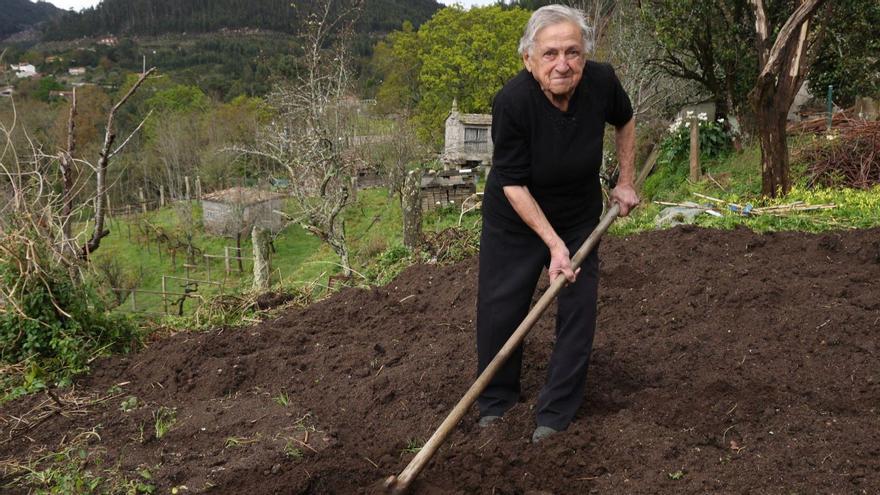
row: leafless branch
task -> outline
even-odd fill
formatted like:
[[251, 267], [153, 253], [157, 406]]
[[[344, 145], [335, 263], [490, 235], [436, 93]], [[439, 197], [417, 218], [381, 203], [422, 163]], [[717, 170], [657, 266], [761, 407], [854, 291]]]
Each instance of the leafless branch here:
[[104, 229], [105, 212], [104, 207], [106, 191], [105, 181], [107, 166], [112, 155], [110, 150], [116, 137], [114, 126], [114, 121], [116, 113], [119, 109], [137, 90], [143, 83], [157, 69], [153, 67], [142, 74], [132, 87], [110, 110], [106, 126], [104, 142], [99, 157], [96, 174], [96, 190], [94, 198], [95, 210], [94, 220], [95, 224], [93, 233], [90, 239], [83, 247], [80, 255], [84, 260], [99, 247], [102, 239], [109, 234], [109, 230]]

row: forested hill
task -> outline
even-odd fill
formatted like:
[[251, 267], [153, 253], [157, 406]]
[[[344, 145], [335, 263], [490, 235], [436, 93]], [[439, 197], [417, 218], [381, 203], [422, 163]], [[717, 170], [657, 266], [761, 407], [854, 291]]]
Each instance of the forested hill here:
[[[297, 32], [302, 21], [320, 0], [103, 0], [101, 4], [78, 13], [70, 13], [48, 24], [45, 29], [45, 38], [49, 40], [59, 40], [108, 34], [127, 35], [157, 35], [169, 33], [198, 32], [210, 32], [222, 29], [253, 28], [292, 33]], [[404, 20], [409, 20], [416, 26], [428, 19], [441, 7], [435, 0], [365, 0], [359, 23], [358, 32], [389, 32], [399, 28]]]
[[39, 2], [35, 3], [28, 0], [0, 0], [0, 40], [16, 32], [21, 31], [63, 12], [62, 10], [47, 2]]

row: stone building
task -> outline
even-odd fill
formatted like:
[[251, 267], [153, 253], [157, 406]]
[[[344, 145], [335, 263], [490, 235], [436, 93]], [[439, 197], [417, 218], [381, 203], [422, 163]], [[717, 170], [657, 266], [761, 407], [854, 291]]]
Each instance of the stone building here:
[[284, 225], [284, 218], [274, 210], [283, 211], [286, 195], [281, 193], [244, 187], [235, 187], [215, 192], [203, 196], [201, 200], [203, 224], [206, 232], [216, 235], [234, 237], [239, 233], [248, 235], [253, 226], [259, 226], [275, 233], [281, 230]]
[[454, 100], [452, 108], [445, 124], [445, 144], [441, 160], [446, 168], [459, 167], [474, 168], [478, 166], [491, 166], [492, 149], [491, 132], [492, 117], [488, 114], [468, 114], [459, 112], [456, 99]]

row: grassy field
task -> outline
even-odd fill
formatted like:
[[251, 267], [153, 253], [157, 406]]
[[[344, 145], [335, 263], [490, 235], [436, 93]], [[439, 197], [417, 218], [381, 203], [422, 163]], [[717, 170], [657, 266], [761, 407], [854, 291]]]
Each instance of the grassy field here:
[[[190, 212], [179, 205], [139, 214], [111, 218], [109, 224], [111, 235], [105, 238], [93, 257], [95, 267], [110, 267], [120, 273], [114, 286], [135, 286], [139, 289], [133, 306], [130, 294], [117, 310], [147, 315], [164, 313], [163, 295], [146, 292], [161, 292], [163, 275], [165, 275], [167, 292], [183, 292], [184, 281], [167, 277], [178, 277], [213, 282], [199, 284], [197, 293], [207, 298], [220, 293], [246, 293], [252, 282], [252, 262], [248, 259], [242, 260], [241, 272], [236, 260], [231, 260], [231, 271], [227, 274], [223, 258], [207, 258], [203, 255], [223, 256], [228, 246], [231, 257], [236, 255], [236, 239], [214, 236], [206, 233], [201, 223], [201, 208], [194, 201]], [[386, 188], [359, 190], [358, 201], [346, 211], [346, 235], [350, 245], [352, 268], [361, 279], [381, 253], [402, 246], [401, 211], [396, 197], [389, 197]], [[297, 224], [292, 224], [278, 234], [273, 243], [275, 250], [271, 258], [272, 282], [277, 287], [288, 290], [311, 286], [324, 287], [329, 276], [341, 272], [338, 257], [330, 248]], [[459, 212], [456, 207], [425, 214], [423, 224], [425, 231], [438, 231], [458, 223]], [[174, 244], [183, 245], [188, 235], [198, 251], [190, 268], [183, 266], [187, 262], [185, 250], [172, 248]], [[241, 242], [242, 257], [253, 256], [250, 235], [244, 235]], [[185, 302], [184, 313], [192, 311], [198, 301], [192, 297]], [[474, 226], [478, 213], [468, 215], [468, 226]], [[172, 314], [176, 296], [168, 296]], [[160, 232], [171, 241], [159, 242]]]

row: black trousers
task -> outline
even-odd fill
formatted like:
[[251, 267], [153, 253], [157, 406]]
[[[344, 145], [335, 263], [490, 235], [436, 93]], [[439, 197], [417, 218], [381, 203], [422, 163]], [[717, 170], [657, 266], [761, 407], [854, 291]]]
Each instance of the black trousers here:
[[[549, 262], [549, 250], [536, 234], [507, 231], [484, 222], [481, 237], [479, 265], [477, 329], [478, 373], [482, 373], [527, 314], [540, 275]], [[594, 249], [582, 265], [576, 282], [565, 287], [559, 294], [556, 327], [556, 341], [549, 364], [547, 378], [537, 400], [537, 425], [566, 430], [583, 401], [584, 389], [595, 329], [599, 266], [598, 249]], [[500, 416], [519, 400], [522, 351], [521, 345], [499, 371], [477, 400], [481, 416], [493, 415]], [[560, 234], [572, 256], [595, 227], [591, 225], [586, 228]]]

